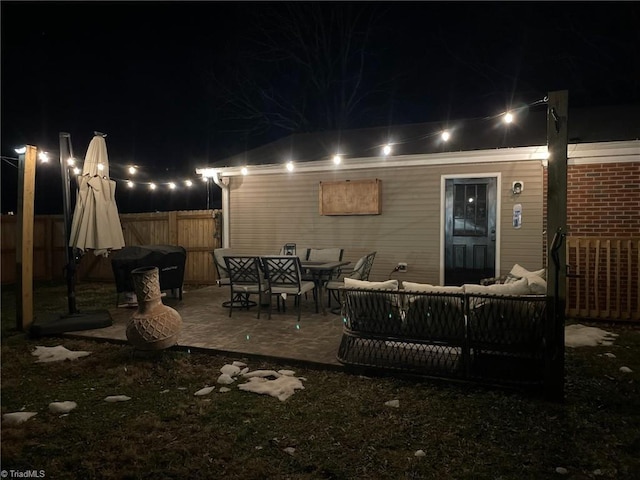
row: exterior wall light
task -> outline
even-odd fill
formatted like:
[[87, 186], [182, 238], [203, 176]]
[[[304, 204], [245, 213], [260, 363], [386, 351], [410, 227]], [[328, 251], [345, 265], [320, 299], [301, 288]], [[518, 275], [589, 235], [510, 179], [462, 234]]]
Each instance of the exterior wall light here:
[[514, 181], [512, 185], [512, 191], [514, 195], [519, 195], [524, 189], [524, 185], [523, 181]]

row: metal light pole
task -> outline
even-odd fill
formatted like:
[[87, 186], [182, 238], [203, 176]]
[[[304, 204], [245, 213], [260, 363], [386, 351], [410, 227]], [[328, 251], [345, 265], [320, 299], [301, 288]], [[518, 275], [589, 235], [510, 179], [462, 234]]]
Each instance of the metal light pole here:
[[67, 160], [73, 157], [72, 147], [69, 133], [62, 132], [59, 134], [60, 150], [60, 163], [63, 193], [63, 212], [64, 224], [65, 246], [65, 270], [67, 282], [67, 287], [68, 307], [70, 315], [77, 313], [75, 291], [75, 284], [76, 264], [74, 250], [70, 245], [71, 223], [71, 203], [70, 180]]

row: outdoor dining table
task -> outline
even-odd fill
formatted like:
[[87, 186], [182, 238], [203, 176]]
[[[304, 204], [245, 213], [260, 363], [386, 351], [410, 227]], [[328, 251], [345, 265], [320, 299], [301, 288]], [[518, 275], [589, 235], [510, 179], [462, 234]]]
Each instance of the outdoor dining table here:
[[[310, 273], [315, 284], [318, 297], [318, 302], [321, 306], [323, 315], [326, 315], [326, 310], [324, 302], [324, 278], [333, 278], [334, 274], [343, 266], [349, 265], [352, 262], [346, 261], [332, 261], [328, 262], [316, 261], [301, 261], [301, 266], [303, 271]], [[316, 305], [316, 313], [318, 313], [318, 305]]]

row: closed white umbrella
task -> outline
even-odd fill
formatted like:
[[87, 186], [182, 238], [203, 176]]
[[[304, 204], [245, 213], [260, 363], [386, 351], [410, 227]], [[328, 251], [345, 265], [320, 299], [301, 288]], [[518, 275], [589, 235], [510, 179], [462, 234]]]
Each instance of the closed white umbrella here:
[[85, 253], [90, 250], [97, 256], [108, 256], [111, 250], [121, 249], [125, 244], [115, 198], [116, 182], [109, 178], [109, 167], [107, 150], [104, 135], [96, 132], [89, 145], [83, 166], [82, 174], [77, 177], [78, 189], [70, 236], [70, 247], [81, 250]]

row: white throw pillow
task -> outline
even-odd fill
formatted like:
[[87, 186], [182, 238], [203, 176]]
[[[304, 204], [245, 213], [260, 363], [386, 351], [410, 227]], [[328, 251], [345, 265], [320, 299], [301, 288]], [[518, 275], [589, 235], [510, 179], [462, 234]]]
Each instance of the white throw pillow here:
[[547, 284], [546, 280], [536, 275], [531, 275], [527, 277], [530, 293], [535, 294], [547, 294]]
[[403, 281], [402, 284], [404, 290], [413, 292], [436, 293], [463, 293], [464, 291], [462, 286], [436, 286], [429, 284], [425, 284]]
[[537, 271], [529, 271], [516, 263], [509, 274], [519, 277], [526, 278], [529, 286], [529, 293], [540, 294], [546, 294], [547, 285], [546, 282], [546, 269], [542, 269]]
[[346, 277], [344, 280], [344, 284], [346, 288], [368, 289], [377, 290], [398, 290], [398, 281], [397, 279], [380, 282], [375, 282], [359, 280]]
[[530, 271], [523, 267], [518, 264], [515, 264], [510, 272], [511, 275], [518, 277], [527, 277], [531, 275], [536, 275], [546, 281], [546, 270], [545, 268], [535, 271]]

